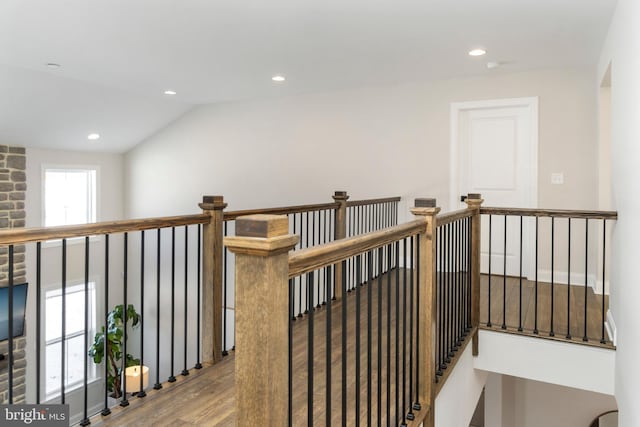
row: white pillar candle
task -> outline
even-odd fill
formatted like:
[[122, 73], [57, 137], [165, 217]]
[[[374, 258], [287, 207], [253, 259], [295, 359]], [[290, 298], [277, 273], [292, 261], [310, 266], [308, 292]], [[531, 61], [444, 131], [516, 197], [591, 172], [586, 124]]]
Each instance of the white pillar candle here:
[[148, 376], [149, 368], [146, 366], [135, 365], [137, 366], [130, 366], [125, 369], [126, 383], [126, 393], [133, 393], [141, 391], [140, 386], [140, 376], [142, 373], [142, 390], [146, 389], [148, 386]]

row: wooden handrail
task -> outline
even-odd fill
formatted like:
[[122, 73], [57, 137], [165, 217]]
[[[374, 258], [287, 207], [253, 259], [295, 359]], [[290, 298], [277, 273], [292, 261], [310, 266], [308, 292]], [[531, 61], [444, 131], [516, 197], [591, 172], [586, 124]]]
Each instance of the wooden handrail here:
[[397, 202], [401, 200], [401, 196], [396, 197], [380, 198], [360, 200], [348, 201], [347, 203], [347, 207], [356, 206], [360, 206], [376, 204], [382, 203]]
[[415, 220], [410, 222], [369, 233], [340, 240], [290, 253], [289, 258], [289, 278], [294, 277], [330, 265], [337, 263], [359, 254], [381, 247], [399, 240], [425, 231], [425, 222], [421, 220]]
[[203, 214], [151, 218], [113, 221], [85, 224], [49, 227], [27, 228], [20, 228], [4, 230], [0, 231], [0, 245], [6, 245], [60, 239], [79, 237], [153, 229], [186, 225], [203, 224], [208, 223], [210, 219], [209, 215]]
[[238, 217], [258, 214], [281, 215], [291, 214], [296, 213], [318, 211], [322, 210], [335, 209], [339, 208], [340, 204], [335, 202], [333, 203], [299, 205], [279, 207], [255, 209], [251, 209], [232, 211], [224, 212], [224, 221], [229, 221], [237, 219]]
[[492, 207], [481, 207], [480, 214], [505, 215], [527, 216], [540, 217], [551, 217], [574, 218], [601, 219], [617, 219], [617, 211], [602, 211], [580, 210], [541, 209], [539, 208], [514, 208]]
[[437, 227], [443, 226], [456, 221], [460, 219], [469, 217], [473, 216], [473, 211], [465, 208], [466, 209], [462, 209], [455, 211], [448, 212], [441, 214], [437, 215], [436, 219], [436, 223]]

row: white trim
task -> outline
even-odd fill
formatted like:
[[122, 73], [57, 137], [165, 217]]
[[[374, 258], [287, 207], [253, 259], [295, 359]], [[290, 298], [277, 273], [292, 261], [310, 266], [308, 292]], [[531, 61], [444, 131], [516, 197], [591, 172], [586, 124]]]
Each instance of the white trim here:
[[[587, 276], [587, 285], [592, 288], [594, 293], [598, 295], [602, 295], [602, 280], [597, 278], [597, 274], [589, 273]], [[585, 277], [584, 272], [581, 273], [572, 271], [570, 276], [571, 280], [571, 285], [580, 286], [584, 286], [585, 282]], [[567, 271], [554, 270], [554, 283], [560, 285], [567, 285]], [[551, 283], [551, 271], [544, 269], [538, 269], [538, 282]], [[606, 290], [605, 294], [609, 295], [610, 284], [608, 280], [606, 283]], [[533, 271], [527, 278], [530, 281], [535, 280], [535, 275]]]
[[41, 166], [41, 174], [40, 178], [41, 184], [41, 215], [40, 222], [41, 226], [45, 227], [45, 202], [46, 198], [45, 189], [45, 171], [51, 169], [59, 170], [82, 171], [95, 171], [95, 190], [93, 197], [95, 200], [94, 212], [95, 222], [100, 222], [100, 188], [101, 184], [100, 173], [100, 165], [78, 164], [55, 164], [43, 163]]
[[[531, 127], [530, 132], [531, 138], [528, 158], [530, 162], [529, 173], [529, 184], [527, 190], [528, 206], [515, 206], [520, 207], [534, 208], [538, 206], [538, 162], [539, 128], [539, 97], [524, 97], [522, 98], [510, 98], [489, 100], [458, 102], [451, 103], [450, 112], [450, 210], [459, 209], [459, 195], [463, 194], [459, 180], [459, 134], [458, 130], [460, 113], [465, 111], [505, 107], [525, 107], [529, 109]], [[531, 249], [529, 255], [525, 260], [523, 268], [525, 272], [533, 272], [535, 255]], [[535, 230], [530, 226], [528, 232], [524, 238], [524, 244], [530, 246], [530, 242], [535, 242]]]
[[615, 322], [611, 310], [607, 310], [606, 318], [605, 327], [609, 336], [612, 341], [614, 346], [617, 346], [617, 330]]

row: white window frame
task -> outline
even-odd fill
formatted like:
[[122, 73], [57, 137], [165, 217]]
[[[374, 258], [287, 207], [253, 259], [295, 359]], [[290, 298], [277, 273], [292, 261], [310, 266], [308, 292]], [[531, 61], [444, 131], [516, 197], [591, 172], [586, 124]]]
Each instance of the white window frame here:
[[[47, 391], [47, 362], [46, 358], [48, 345], [53, 347], [60, 350], [60, 344], [63, 339], [69, 340], [76, 337], [84, 335], [84, 324], [81, 331], [68, 334], [64, 337], [55, 338], [50, 340], [46, 339], [47, 306], [46, 302], [50, 293], [57, 293], [60, 297], [62, 293], [62, 288], [61, 284], [44, 287], [44, 297], [41, 303], [42, 322], [41, 327], [42, 334], [41, 337], [41, 364], [43, 375], [41, 379], [41, 388], [43, 395], [42, 401], [54, 401], [60, 397], [60, 389], [59, 385], [53, 390]], [[98, 311], [97, 277], [93, 277], [89, 279], [88, 287], [90, 295], [89, 302], [89, 327], [88, 344], [93, 343], [94, 337], [97, 329]], [[87, 385], [91, 384], [101, 380], [101, 372], [93, 361], [89, 360], [88, 349], [85, 349], [85, 356], [87, 359]], [[67, 282], [66, 291], [66, 295], [77, 292], [84, 292], [84, 281]], [[84, 379], [81, 379], [72, 383], [65, 382], [65, 395], [83, 387]], [[72, 310], [75, 308], [67, 306], [66, 310]], [[60, 315], [60, 312], [53, 315]]]
[[[92, 208], [93, 212], [93, 222], [100, 222], [100, 167], [96, 165], [72, 165], [50, 164], [42, 164], [41, 169], [41, 226], [45, 228], [46, 208], [46, 172], [50, 170], [59, 171], [93, 171], [94, 175], [93, 204]], [[61, 245], [61, 239], [42, 242], [44, 247], [53, 247]], [[67, 244], [77, 244], [85, 240], [81, 237], [67, 239]], [[90, 240], [94, 241], [98, 238], [92, 235]]]
[[42, 171], [41, 175], [42, 179], [42, 201], [41, 224], [45, 227], [46, 213], [46, 175], [47, 171], [67, 172], [94, 172], [93, 193], [91, 195], [94, 202], [90, 209], [92, 218], [90, 219], [93, 221], [88, 221], [85, 223], [95, 222], [99, 221], [99, 193], [100, 171], [100, 167], [93, 165], [63, 165], [47, 164], [42, 166]]

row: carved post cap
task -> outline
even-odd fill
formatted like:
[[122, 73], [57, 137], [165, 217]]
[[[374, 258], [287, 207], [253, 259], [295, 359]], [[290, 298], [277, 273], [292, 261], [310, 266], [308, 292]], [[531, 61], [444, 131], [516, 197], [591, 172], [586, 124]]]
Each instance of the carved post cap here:
[[434, 198], [416, 198], [414, 202], [414, 206], [417, 208], [432, 208], [436, 207], [436, 199]]
[[199, 207], [204, 210], [218, 210], [223, 209], [228, 205], [224, 201], [224, 196], [203, 196], [203, 200], [202, 203], [199, 203]]
[[257, 214], [240, 217], [236, 219], [236, 236], [226, 237], [224, 240], [225, 245], [233, 252], [237, 254], [245, 254], [261, 256], [268, 256], [288, 251], [294, 247], [299, 241], [299, 236], [288, 234], [289, 228], [288, 217], [284, 215], [273, 215]]
[[481, 194], [479, 193], [469, 193], [468, 192], [467, 199], [476, 200], [480, 200], [481, 198]]
[[335, 191], [334, 194], [334, 196], [332, 196], [335, 201], [341, 200], [345, 200], [345, 201], [349, 199], [349, 197], [346, 191]]

